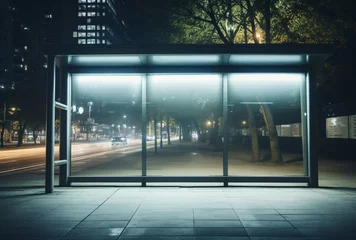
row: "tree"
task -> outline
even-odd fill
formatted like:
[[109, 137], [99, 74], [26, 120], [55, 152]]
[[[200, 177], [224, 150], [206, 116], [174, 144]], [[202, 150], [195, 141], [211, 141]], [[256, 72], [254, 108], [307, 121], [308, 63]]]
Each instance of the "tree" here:
[[[344, 27], [344, 24], [333, 24], [329, 21], [323, 21], [327, 18], [321, 13], [326, 1], [310, 1], [301, 0], [299, 1], [275, 0], [170, 0], [173, 10], [171, 17], [171, 22], [174, 27], [174, 31], [169, 40], [175, 43], [198, 43], [209, 44], [213, 43], [236, 44], [243, 43], [248, 44], [252, 43], [257, 44], [265, 43], [266, 44], [291, 42], [298, 43], [319, 43], [340, 42], [340, 26]], [[272, 155], [271, 161], [281, 163], [282, 159], [279, 151], [277, 134], [272, 111], [268, 106], [261, 104], [260, 109], [263, 114], [265, 123], [269, 130], [270, 144]], [[246, 109], [249, 114], [249, 122], [252, 138], [253, 160], [259, 159], [257, 135], [257, 131], [254, 126], [255, 121], [251, 110], [248, 105]]]

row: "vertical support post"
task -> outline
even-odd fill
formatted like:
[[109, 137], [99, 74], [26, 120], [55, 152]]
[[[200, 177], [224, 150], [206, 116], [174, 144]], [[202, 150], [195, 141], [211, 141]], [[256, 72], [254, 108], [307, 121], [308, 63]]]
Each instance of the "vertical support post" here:
[[300, 88], [300, 95], [301, 115], [301, 131], [302, 144], [303, 160], [304, 172], [304, 176], [308, 176], [308, 133], [307, 124], [308, 120], [307, 115], [307, 106], [306, 87], [307, 75], [305, 75], [305, 77], [302, 82]]
[[[146, 109], [147, 105], [147, 98], [146, 94], [147, 94], [146, 90], [147, 82], [147, 73], [146, 75], [142, 77], [142, 90], [142, 124], [141, 122], [142, 126], [142, 177], [147, 176], [147, 161], [146, 142], [146, 138], [147, 132], [146, 134], [147, 128], [146, 130], [147, 120], [147, 113]], [[144, 181], [142, 181], [142, 186], [146, 186], [146, 182]]]
[[158, 153], [157, 148], [157, 112], [155, 109], [154, 116], [154, 139], [155, 143], [154, 141], [155, 152], [156, 154]]
[[55, 90], [56, 68], [56, 63], [54, 55], [48, 55], [47, 90], [47, 104], [46, 109], [47, 107], [46, 118], [46, 164], [45, 193], [53, 193], [54, 189], [54, 144], [55, 122]]
[[[228, 177], [228, 147], [229, 141], [228, 122], [228, 83], [227, 74], [223, 74], [222, 77], [222, 88], [223, 108], [223, 136], [224, 140], [223, 145], [223, 175], [224, 177]], [[224, 186], [228, 186], [228, 182], [226, 179], [224, 182]]]
[[69, 186], [70, 186], [70, 181], [69, 183], [68, 178], [71, 172], [71, 144], [72, 124], [72, 119], [71, 121], [72, 113], [72, 80], [71, 75], [70, 75], [67, 70], [66, 74], [67, 78], [67, 103], [68, 107], [67, 116], [67, 123], [68, 121], [67, 128], [67, 143], [66, 141], [67, 147], [67, 172], [67, 178], [66, 185]]
[[318, 142], [317, 119], [318, 121], [317, 112], [317, 108], [316, 85], [316, 74], [315, 69], [312, 68], [307, 76], [307, 87], [308, 121], [308, 132], [309, 130], [308, 137], [308, 160], [309, 168], [308, 166], [309, 174], [309, 187], [318, 187], [318, 153], [317, 155], [318, 147]]
[[[60, 160], [68, 160], [68, 143], [70, 135], [70, 132], [68, 132], [68, 126], [70, 123], [68, 120], [68, 112], [70, 112], [69, 106], [70, 104], [68, 100], [68, 70], [65, 65], [61, 65], [60, 68], [60, 102], [68, 106], [68, 110], [60, 110], [60, 137], [59, 154]], [[59, 187], [63, 187], [67, 186], [68, 178], [68, 171], [67, 164], [59, 165]]]

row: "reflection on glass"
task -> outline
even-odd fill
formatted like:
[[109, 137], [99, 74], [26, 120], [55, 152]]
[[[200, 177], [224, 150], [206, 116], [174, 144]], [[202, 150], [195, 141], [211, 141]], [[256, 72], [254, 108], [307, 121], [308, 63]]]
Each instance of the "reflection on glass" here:
[[148, 142], [147, 161], [147, 175], [176, 176], [197, 176], [222, 175], [222, 85], [221, 76], [212, 74], [214, 75], [153, 75], [148, 78], [147, 85], [147, 103], [148, 101], [147, 114], [148, 118], [147, 125]]
[[230, 74], [228, 84], [228, 115], [230, 139], [229, 140], [229, 175], [260, 176], [282, 176], [303, 175], [303, 157], [302, 138], [304, 137], [301, 131], [301, 97], [305, 95], [300, 92], [305, 91], [302, 86], [305, 79], [304, 74], [249, 74]]
[[72, 114], [72, 175], [77, 176], [136, 176], [141, 175], [141, 115], [142, 111], [141, 86], [141, 76], [135, 75], [124, 76], [92, 75], [73, 75]]

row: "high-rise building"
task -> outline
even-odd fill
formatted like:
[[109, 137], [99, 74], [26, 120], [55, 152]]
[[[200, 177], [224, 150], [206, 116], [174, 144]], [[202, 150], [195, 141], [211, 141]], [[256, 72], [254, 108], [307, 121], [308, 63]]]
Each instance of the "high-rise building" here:
[[122, 0], [77, 0], [76, 15], [76, 19], [71, 23], [74, 25], [72, 29], [72, 41], [69, 43], [76, 44], [108, 44], [106, 45], [125, 43], [129, 42], [125, 20], [121, 17], [119, 13], [123, 9], [118, 10], [118, 7], [124, 7], [126, 2]]

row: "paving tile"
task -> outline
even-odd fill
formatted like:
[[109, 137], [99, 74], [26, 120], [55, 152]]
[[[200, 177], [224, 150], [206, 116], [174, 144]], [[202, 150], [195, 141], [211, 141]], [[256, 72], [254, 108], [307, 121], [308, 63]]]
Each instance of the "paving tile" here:
[[194, 236], [194, 228], [126, 228], [122, 234], [124, 236], [131, 235], [135, 235], [154, 236], [162, 236], [166, 235], [179, 236]]
[[106, 221], [115, 220], [130, 220], [132, 218], [133, 214], [97, 214], [93, 215], [91, 214], [84, 220], [108, 220]]
[[251, 227], [268, 228], [293, 228], [293, 226], [287, 221], [272, 221], [274, 220], [266, 221], [251, 221], [241, 220], [243, 227]]
[[246, 232], [247, 232], [248, 236], [253, 237], [253, 236], [270, 237], [300, 237], [302, 236], [296, 229], [292, 228], [245, 228]]
[[302, 237], [250, 237], [250, 240], [306, 240], [306, 238]]
[[200, 236], [214, 236], [212, 235], [221, 236], [247, 236], [247, 234], [244, 228], [226, 227], [212, 227], [208, 228], [202, 227], [196, 227], [195, 230], [195, 235]]
[[143, 228], [156, 227], [160, 228], [164, 227], [184, 228], [184, 227], [193, 228], [194, 226], [193, 221], [191, 220], [149, 220], [151, 221], [143, 220], [131, 220], [128, 225], [127, 227], [136, 227]]
[[194, 225], [196, 228], [201, 227], [243, 227], [240, 221], [238, 220], [195, 220], [194, 223]]
[[145, 236], [122, 236], [118, 239], [121, 240], [196, 240], [196, 237], [194, 236], [147, 236], [143, 235]]
[[331, 217], [330, 217], [326, 215], [318, 215], [314, 214], [316, 215], [282, 215], [286, 220], [291, 221], [301, 221], [316, 220], [320, 220], [318, 221], [325, 220], [331, 220]]
[[261, 215], [259, 214], [248, 214], [250, 215], [244, 214], [238, 214], [238, 218], [242, 221], [243, 220], [260, 221], [268, 221], [272, 220], [279, 221], [277, 220], [284, 221], [286, 220], [280, 215], [264, 214]]
[[266, 214], [270, 214], [274, 215], [279, 214], [276, 210], [272, 209], [235, 209], [233, 210], [237, 213], [235, 214], [242, 215], [247, 215], [260, 214], [258, 215]]
[[66, 235], [66, 237], [78, 237], [97, 236], [117, 236], [117, 237], [122, 233], [123, 229], [124, 228], [75, 228]]
[[196, 240], [249, 240], [249, 237], [241, 236], [196, 236]]
[[343, 237], [347, 237], [356, 236], [356, 229], [338, 228], [337, 227], [333, 228], [329, 228], [325, 227], [326, 228], [298, 228], [298, 230], [303, 236], [308, 237], [339, 237], [339, 238]]
[[194, 212], [194, 219], [196, 220], [200, 219], [203, 220], [209, 220], [207, 219], [215, 220], [219, 219], [220, 220], [236, 220], [238, 219], [236, 213], [232, 210], [225, 210], [205, 209], [199, 210], [201, 209], [195, 209]]
[[87, 220], [80, 222], [80, 224], [75, 228], [123, 228], [127, 226], [128, 221], [113, 221], [95, 220]]

